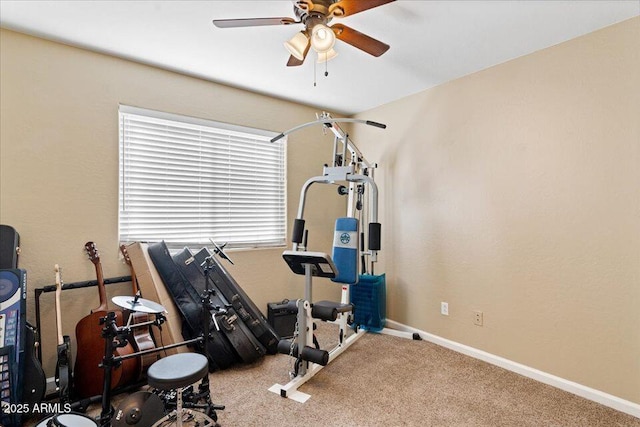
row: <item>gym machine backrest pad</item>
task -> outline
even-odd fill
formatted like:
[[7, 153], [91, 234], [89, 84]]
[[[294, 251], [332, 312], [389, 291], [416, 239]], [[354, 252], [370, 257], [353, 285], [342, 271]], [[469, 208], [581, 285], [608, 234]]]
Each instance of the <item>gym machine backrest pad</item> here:
[[336, 219], [333, 246], [332, 258], [339, 273], [335, 277], [330, 280], [341, 283], [356, 284], [358, 281], [358, 235], [359, 233], [358, 220], [352, 217], [345, 217]]

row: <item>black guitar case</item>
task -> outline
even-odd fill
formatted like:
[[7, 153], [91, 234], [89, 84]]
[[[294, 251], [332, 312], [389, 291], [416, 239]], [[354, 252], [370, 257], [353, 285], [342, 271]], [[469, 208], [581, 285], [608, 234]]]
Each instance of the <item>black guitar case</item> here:
[[211, 270], [210, 276], [215, 286], [233, 307], [244, 322], [266, 349], [268, 354], [276, 354], [279, 336], [255, 304], [233, 278], [216, 259], [207, 248], [203, 248], [194, 255], [197, 265], [201, 266], [207, 257], [212, 257], [213, 267]]
[[[244, 363], [250, 363], [265, 355], [265, 348], [257, 339], [231, 304], [230, 305], [224, 296], [215, 286], [211, 280], [209, 280], [209, 287], [212, 305], [215, 308], [211, 311], [220, 330], [227, 338]], [[205, 292], [206, 286], [206, 277], [204, 274], [204, 270], [195, 260], [191, 251], [187, 247], [181, 251], [173, 255], [173, 260], [193, 287], [197, 293], [201, 294]]]
[[[177, 306], [182, 320], [182, 334], [185, 339], [197, 338], [202, 332], [203, 323], [201, 298], [198, 293], [184, 276], [173, 260], [164, 241], [148, 245], [148, 253], [154, 265]], [[239, 358], [224, 335], [216, 330], [213, 321], [209, 317], [211, 336], [206, 353], [209, 360], [209, 367], [212, 371], [225, 369], [238, 362]]]
[[6, 225], [0, 225], [0, 269], [18, 269], [18, 261], [20, 237], [17, 231], [13, 227]]

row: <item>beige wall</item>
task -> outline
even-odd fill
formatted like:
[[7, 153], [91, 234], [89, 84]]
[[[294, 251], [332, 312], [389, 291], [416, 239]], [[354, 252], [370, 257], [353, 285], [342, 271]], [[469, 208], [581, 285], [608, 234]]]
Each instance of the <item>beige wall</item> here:
[[[386, 132], [360, 125], [351, 133], [369, 159], [381, 162], [378, 178], [382, 197], [383, 250], [388, 278], [388, 317], [403, 323], [640, 404], [640, 19], [634, 19], [477, 73], [358, 115], [388, 124]], [[484, 311], [484, 327], [473, 324], [473, 310]], [[449, 317], [440, 315], [440, 301], [449, 302]]]
[[[355, 125], [351, 135], [369, 160], [381, 163], [377, 174], [382, 200], [383, 247], [381, 268], [388, 276], [388, 318], [410, 325], [640, 404], [640, 124], [640, 19], [633, 20], [492, 68], [359, 115], [389, 125], [387, 131]], [[83, 244], [90, 239], [97, 243], [107, 278], [128, 274], [117, 250], [117, 108], [120, 103], [278, 131], [309, 121], [317, 110], [4, 30], [0, 31], [0, 222], [16, 226], [22, 237], [21, 266], [28, 270], [31, 305], [32, 289], [53, 283], [53, 263], [62, 264], [66, 282], [94, 279], [94, 269], [83, 253]], [[288, 272], [277, 250], [233, 252], [237, 266], [229, 269], [261, 308], [269, 301], [302, 295], [301, 279]], [[300, 186], [310, 176], [320, 173], [320, 164], [328, 161], [329, 144], [310, 128], [289, 137], [289, 224], [296, 211]], [[333, 218], [342, 213], [337, 207], [327, 216], [323, 206], [334, 201], [334, 189], [313, 188], [314, 200], [305, 211], [318, 226], [311, 230], [313, 249], [328, 249]], [[65, 332], [72, 335], [75, 322], [98, 301], [93, 289], [67, 292], [64, 296]], [[48, 375], [52, 375], [53, 323], [52, 293], [42, 296]], [[333, 285], [316, 289], [315, 298], [336, 297]], [[473, 310], [484, 311], [484, 327], [473, 326]], [[448, 318], [438, 314], [441, 300], [450, 303]], [[128, 293], [127, 284], [112, 287], [112, 293]]]
[[[33, 289], [54, 283], [53, 265], [58, 262], [63, 270], [63, 279], [66, 283], [95, 279], [94, 267], [84, 254], [84, 243], [91, 240], [97, 244], [105, 277], [127, 276], [129, 270], [118, 255], [118, 104], [124, 104], [281, 132], [315, 118], [316, 109], [239, 90], [143, 65], [3, 30], [0, 34], [0, 129], [0, 222], [14, 226], [21, 235], [22, 251], [20, 266], [28, 271], [29, 320], [34, 323]], [[303, 277], [291, 274], [281, 257], [282, 248], [268, 250], [232, 252], [236, 266], [228, 268], [257, 305], [265, 312], [267, 302], [303, 296]], [[288, 211], [290, 225], [296, 212], [300, 188], [307, 178], [322, 173], [322, 164], [331, 160], [332, 141], [322, 136], [320, 128], [308, 128], [289, 137], [288, 146]], [[310, 228], [311, 249], [330, 251], [334, 218], [341, 215], [335, 190], [321, 187], [310, 191], [310, 200], [305, 212]], [[63, 292], [64, 333], [73, 336], [76, 322], [98, 305], [96, 288]], [[42, 295], [43, 336], [47, 373], [52, 376], [55, 341], [53, 292]], [[339, 286], [316, 286], [314, 297], [339, 299]], [[107, 286], [112, 294], [130, 294], [130, 284]]]

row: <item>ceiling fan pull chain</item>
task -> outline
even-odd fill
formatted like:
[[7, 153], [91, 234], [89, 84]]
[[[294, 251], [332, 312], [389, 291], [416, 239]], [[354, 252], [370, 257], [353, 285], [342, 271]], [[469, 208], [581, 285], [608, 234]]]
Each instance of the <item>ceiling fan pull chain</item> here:
[[326, 52], [324, 53], [325, 57], [325, 71], [324, 76], [327, 77], [328, 77], [328, 52]]
[[313, 84], [315, 88], [317, 86], [316, 73], [317, 75], [316, 70], [316, 61], [314, 61], [314, 75]]

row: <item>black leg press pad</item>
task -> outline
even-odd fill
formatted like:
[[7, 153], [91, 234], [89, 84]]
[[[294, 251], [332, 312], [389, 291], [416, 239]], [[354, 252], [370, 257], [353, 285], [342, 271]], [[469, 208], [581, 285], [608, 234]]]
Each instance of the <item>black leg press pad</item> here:
[[328, 301], [321, 301], [313, 303], [312, 309], [312, 317], [318, 319], [326, 321], [335, 321], [339, 313], [345, 313], [352, 312], [354, 308], [352, 304], [344, 304], [336, 302]]
[[[318, 349], [308, 346], [304, 346], [300, 355], [301, 360], [309, 361], [324, 366], [328, 365], [329, 359], [329, 354], [326, 350]], [[278, 344], [278, 352], [282, 354], [287, 354], [297, 358], [298, 357], [299, 347], [297, 343], [293, 343], [289, 340], [280, 340]]]

